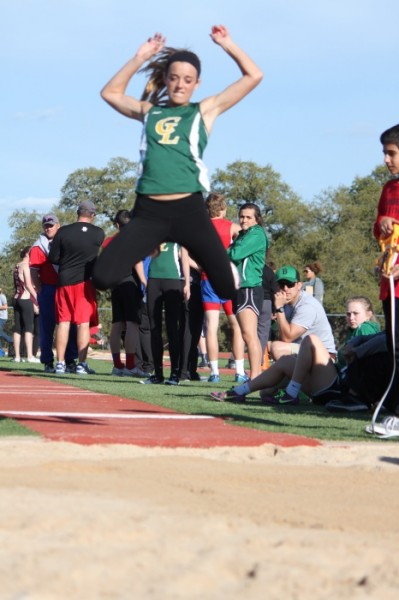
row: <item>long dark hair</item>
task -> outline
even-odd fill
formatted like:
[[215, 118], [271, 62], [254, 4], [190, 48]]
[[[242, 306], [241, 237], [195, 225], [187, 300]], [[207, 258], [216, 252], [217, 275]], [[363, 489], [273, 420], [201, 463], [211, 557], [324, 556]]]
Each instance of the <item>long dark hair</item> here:
[[251, 202], [247, 202], [239, 206], [239, 216], [243, 209], [253, 209], [254, 211], [255, 218], [258, 225], [264, 226], [264, 222], [261, 213], [259, 206], [256, 204]]
[[140, 69], [139, 73], [144, 73], [148, 75], [148, 80], [141, 97], [141, 101], [148, 101], [155, 105], [159, 105], [166, 104], [167, 96], [166, 87], [164, 81], [164, 77], [167, 72], [170, 65], [173, 61], [172, 58], [174, 54], [178, 53], [182, 55], [182, 62], [189, 62], [197, 69], [198, 77], [200, 73], [200, 63], [198, 58], [195, 54], [184, 48], [164, 47], [162, 51], [158, 53], [154, 59]]
[[20, 251], [20, 258], [22, 259], [29, 253], [31, 246], [24, 246]]

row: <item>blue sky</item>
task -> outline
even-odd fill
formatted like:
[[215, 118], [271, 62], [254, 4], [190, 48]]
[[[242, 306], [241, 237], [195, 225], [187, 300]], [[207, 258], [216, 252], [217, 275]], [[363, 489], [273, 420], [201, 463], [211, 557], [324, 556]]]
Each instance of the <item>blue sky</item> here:
[[[238, 70], [230, 58], [208, 36], [212, 24], [221, 23], [227, 25], [235, 41], [253, 57], [265, 73], [263, 83], [241, 103], [218, 119], [204, 157], [210, 173], [236, 160], [252, 160], [261, 165], [270, 164], [303, 200], [312, 200], [325, 189], [350, 184], [356, 175], [366, 175], [383, 160], [378, 138], [381, 131], [398, 122], [397, 16], [399, 12], [397, 0], [251, 0], [237, 4], [229, 0], [202, 0], [198, 2], [154, 0], [140, 3], [129, 0], [14, 0], [1, 3], [0, 36], [1, 87], [0, 122], [0, 210], [0, 246], [9, 239], [8, 217], [15, 208], [35, 209], [44, 213], [56, 202], [67, 176], [78, 168], [103, 167], [112, 157], [121, 156], [137, 161], [140, 125], [116, 113], [101, 100], [99, 91], [105, 82], [132, 56], [139, 45], [156, 31], [165, 33], [168, 45], [187, 46], [199, 54], [203, 65], [202, 83], [196, 95], [196, 100], [221, 90], [238, 77]], [[140, 77], [128, 89], [134, 96], [140, 93], [145, 81]]]

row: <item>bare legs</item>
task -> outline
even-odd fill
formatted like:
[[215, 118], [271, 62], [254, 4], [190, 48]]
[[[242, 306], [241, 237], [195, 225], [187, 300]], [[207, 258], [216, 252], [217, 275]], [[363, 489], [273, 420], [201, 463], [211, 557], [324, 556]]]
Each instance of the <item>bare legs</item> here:
[[249, 363], [250, 365], [250, 376], [251, 380], [257, 377], [261, 371], [261, 365], [262, 359], [261, 346], [257, 332], [257, 323], [258, 321], [257, 316], [253, 310], [248, 307], [236, 314], [241, 331], [242, 337], [247, 347]]
[[319, 338], [313, 334], [305, 337], [301, 344], [298, 356], [283, 356], [277, 361], [272, 364], [270, 368], [248, 383], [251, 392], [261, 390], [265, 393], [272, 393], [279, 387], [281, 387], [291, 379], [300, 384], [303, 391], [309, 394], [313, 394], [329, 387], [333, 382], [337, 376], [337, 371], [328, 352]]
[[[29, 332], [24, 332], [24, 338], [28, 360], [33, 358], [33, 350], [32, 352], [33, 344], [33, 334]], [[19, 361], [21, 357], [20, 354], [21, 338], [21, 334], [14, 332], [13, 335], [13, 340], [15, 353], [15, 357], [16, 361]]]
[[[65, 355], [66, 347], [68, 342], [70, 326], [70, 322], [60, 322], [57, 327], [56, 338], [56, 342], [57, 362], [65, 362]], [[90, 333], [89, 322], [77, 325], [77, 338], [78, 358], [79, 362], [86, 362], [87, 354], [90, 338]]]
[[[211, 364], [218, 361], [219, 351], [218, 333], [219, 323], [219, 310], [209, 310], [205, 312], [206, 332], [206, 346], [209, 360]], [[244, 342], [238, 322], [234, 315], [227, 315], [227, 317], [232, 334], [232, 349], [235, 360], [244, 360]]]

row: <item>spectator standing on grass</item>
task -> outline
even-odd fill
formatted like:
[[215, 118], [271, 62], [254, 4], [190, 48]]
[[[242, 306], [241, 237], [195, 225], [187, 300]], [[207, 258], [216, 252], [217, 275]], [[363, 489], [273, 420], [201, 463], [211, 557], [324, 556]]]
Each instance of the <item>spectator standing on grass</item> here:
[[[383, 307], [388, 350], [395, 364], [395, 375], [388, 394], [384, 403], [385, 408], [393, 415], [385, 418], [383, 422], [376, 427], [371, 428], [370, 433], [375, 433], [388, 437], [399, 437], [399, 269], [398, 254], [394, 254], [393, 264], [387, 265], [386, 271], [381, 270], [380, 297]], [[383, 147], [384, 161], [386, 166], [392, 177], [384, 186], [379, 200], [376, 219], [373, 231], [376, 239], [387, 238], [394, 233], [394, 229], [399, 223], [399, 124], [383, 132], [380, 137], [380, 141]]]
[[[244, 342], [238, 322], [234, 312], [232, 300], [220, 298], [214, 290], [205, 272], [202, 271], [201, 289], [202, 299], [205, 316], [205, 329], [206, 345], [209, 364], [211, 371], [208, 381], [214, 383], [220, 381], [218, 360], [219, 354], [219, 344], [218, 337], [220, 309], [223, 308], [232, 334], [232, 349], [235, 360], [235, 367], [236, 371], [235, 380], [238, 382], [246, 380], [246, 376], [244, 368]], [[227, 205], [224, 195], [216, 193], [210, 193], [205, 202], [212, 222], [226, 250], [237, 237], [241, 229], [240, 225], [226, 219]]]
[[320, 277], [317, 276], [322, 272], [322, 267], [320, 261], [315, 261], [306, 264], [304, 268], [304, 273], [306, 280], [303, 284], [304, 290], [315, 298], [323, 305], [324, 293], [324, 284]]
[[274, 312], [274, 294], [279, 290], [273, 269], [266, 263], [263, 268], [262, 276], [263, 298], [262, 308], [258, 320], [258, 335], [261, 345], [261, 355], [263, 360], [265, 350], [268, 345], [270, 334], [272, 320], [272, 316]]
[[[44, 366], [45, 373], [55, 373], [53, 347], [56, 322], [55, 298], [58, 279], [58, 267], [50, 262], [48, 257], [52, 241], [60, 227], [59, 220], [55, 214], [45, 214], [42, 219], [42, 232], [31, 248], [29, 254], [31, 278], [36, 289], [39, 308], [39, 316], [40, 361]], [[66, 371], [74, 373], [76, 369], [75, 361], [78, 357], [76, 338], [76, 326], [71, 326], [65, 353]]]
[[241, 330], [242, 336], [247, 348], [251, 379], [257, 376], [261, 371], [262, 358], [260, 341], [257, 333], [258, 319], [262, 309], [264, 294], [262, 284], [262, 275], [268, 243], [267, 237], [262, 226], [263, 222], [258, 204], [246, 203], [239, 207], [240, 232], [228, 250], [228, 254], [233, 263], [237, 266], [241, 280], [241, 284], [234, 300], [234, 310]]
[[14, 312], [14, 330], [13, 337], [15, 353], [14, 362], [23, 362], [21, 355], [21, 338], [23, 333], [28, 363], [36, 363], [41, 362], [33, 354], [34, 313], [38, 311], [37, 294], [31, 279], [29, 264], [29, 253], [30, 247], [26, 246], [20, 252], [20, 261], [15, 267], [13, 272], [14, 288], [14, 296], [13, 300]]
[[5, 331], [6, 324], [8, 319], [8, 308], [7, 299], [0, 286], [0, 338], [5, 340], [8, 343], [12, 343], [13, 339], [12, 337], [8, 335]]
[[[135, 357], [135, 364], [138, 370], [143, 371], [143, 377], [148, 377], [152, 374], [154, 367], [152, 355], [151, 340], [151, 332], [148, 314], [146, 286], [142, 285], [142, 290], [143, 296], [141, 306], [141, 321], [139, 327], [139, 343], [136, 348]], [[143, 261], [144, 275], [146, 280], [148, 280], [148, 274], [151, 257], [146, 257]]]
[[56, 373], [61, 375], [66, 373], [66, 367], [65, 356], [71, 324], [76, 324], [77, 328], [78, 364], [75, 372], [80, 375], [94, 374], [93, 370], [89, 367], [86, 361], [90, 337], [90, 326], [98, 326], [98, 318], [96, 296], [96, 292], [91, 280], [92, 272], [99, 250], [104, 239], [104, 231], [93, 224], [97, 210], [93, 202], [86, 200], [81, 203], [77, 210], [77, 222], [60, 228], [53, 239], [50, 250], [49, 257], [50, 262], [58, 266], [58, 286], [56, 292], [56, 318], [57, 322], [56, 341], [57, 360]]
[[[111, 290], [112, 320], [110, 339], [110, 346], [113, 362], [112, 375], [122, 376], [143, 377], [147, 374], [135, 367], [135, 353], [139, 343], [139, 325], [141, 321], [142, 285], [146, 288], [147, 282], [144, 273], [143, 263], [141, 261], [132, 268], [132, 272], [128, 275], [116, 286]], [[130, 212], [123, 209], [116, 213], [114, 223], [118, 230], [117, 236], [120, 230], [130, 222]], [[123, 332], [124, 334], [123, 342], [125, 350], [125, 365], [121, 359], [121, 345]], [[102, 247], [105, 248], [115, 236], [110, 236], [104, 240]]]
[[201, 276], [199, 266], [189, 256], [190, 270], [190, 296], [188, 300], [184, 300], [182, 304], [182, 310], [180, 324], [180, 351], [179, 374], [179, 379], [189, 381], [201, 381], [201, 378], [197, 371], [198, 365], [198, 344], [201, 334], [204, 315], [201, 292]]
[[[180, 324], [182, 305], [183, 300], [188, 300], [190, 296], [190, 274], [189, 259], [187, 251], [176, 243], [168, 242], [160, 246], [158, 254], [152, 257], [149, 269], [147, 285], [147, 301], [151, 332], [151, 342], [154, 365], [154, 374], [142, 382], [146, 384], [158, 384], [179, 385], [180, 335]], [[163, 312], [165, 317], [165, 323], [171, 367], [169, 379], [164, 380], [163, 369]]]

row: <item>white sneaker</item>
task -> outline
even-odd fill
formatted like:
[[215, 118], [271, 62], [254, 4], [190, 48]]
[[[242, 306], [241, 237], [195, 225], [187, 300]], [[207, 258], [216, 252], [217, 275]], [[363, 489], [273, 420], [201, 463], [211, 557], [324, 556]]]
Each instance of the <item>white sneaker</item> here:
[[59, 375], [65, 374], [66, 372], [66, 365], [64, 361], [60, 361], [56, 363], [55, 373]]
[[135, 368], [128, 370], [130, 369], [125, 368], [123, 371], [123, 375], [126, 376], [141, 378], [144, 378], [148, 376], [148, 374], [137, 367], [133, 367]]
[[399, 417], [389, 416], [384, 418], [382, 422], [368, 425], [365, 429], [367, 433], [376, 434], [379, 438], [384, 439], [399, 437]]
[[95, 373], [95, 371], [89, 367], [87, 363], [85, 362], [80, 362], [77, 366], [76, 370], [76, 374], [79, 375], [94, 375]]
[[36, 357], [30, 357], [32, 358], [28, 358], [27, 361], [29, 363], [40, 363], [40, 359], [39, 359]]
[[111, 374], [115, 376], [120, 376], [121, 378], [124, 374], [125, 368], [118, 368], [114, 366], [112, 369], [112, 373]]

